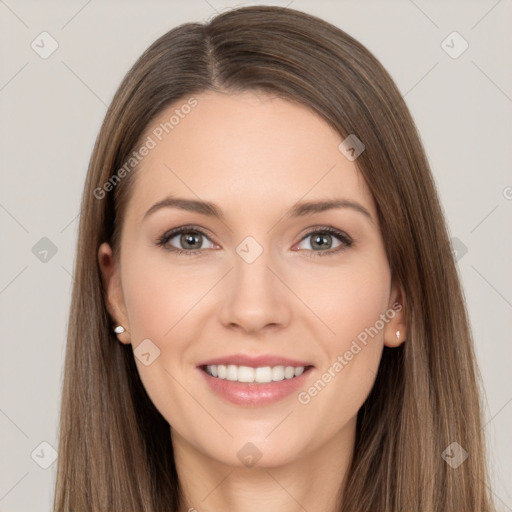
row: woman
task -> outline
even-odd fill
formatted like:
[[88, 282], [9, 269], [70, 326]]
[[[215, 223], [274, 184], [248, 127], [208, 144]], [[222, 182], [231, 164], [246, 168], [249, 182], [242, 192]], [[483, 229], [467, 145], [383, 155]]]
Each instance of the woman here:
[[165, 510], [452, 511], [493, 511], [488, 491], [476, 366], [467, 316], [439, 201], [416, 128], [398, 90], [381, 64], [359, 43], [329, 23], [292, 9], [261, 6], [241, 8], [219, 15], [207, 24], [184, 24], [161, 37], [136, 61], [113, 99], [93, 151], [83, 197], [65, 369], [55, 510], [161, 511]]

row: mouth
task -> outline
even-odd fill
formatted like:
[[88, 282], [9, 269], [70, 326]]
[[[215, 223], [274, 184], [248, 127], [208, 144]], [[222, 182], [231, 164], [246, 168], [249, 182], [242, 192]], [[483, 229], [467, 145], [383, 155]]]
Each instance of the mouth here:
[[305, 388], [309, 380], [314, 373], [315, 367], [304, 362], [272, 357], [248, 358], [235, 356], [226, 358], [208, 361], [198, 365], [197, 369], [203, 377], [208, 389], [216, 396], [232, 404], [245, 407], [263, 407], [280, 401], [297, 393], [300, 388]]

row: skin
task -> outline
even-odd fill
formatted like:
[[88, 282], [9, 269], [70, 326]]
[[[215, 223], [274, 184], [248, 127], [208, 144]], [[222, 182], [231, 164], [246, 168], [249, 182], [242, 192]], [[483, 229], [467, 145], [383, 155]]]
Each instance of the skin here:
[[[98, 252], [111, 316], [127, 330], [117, 338], [135, 349], [147, 337], [160, 349], [160, 355], [147, 367], [135, 356], [138, 371], [151, 400], [170, 425], [178, 475], [187, 500], [183, 510], [193, 507], [199, 511], [229, 510], [290, 512], [305, 509], [310, 512], [334, 510], [336, 494], [344, 480], [353, 451], [357, 413], [372, 388], [384, 345], [396, 348], [406, 337], [405, 299], [402, 287], [393, 283], [378, 223], [375, 203], [356, 165], [339, 152], [340, 135], [307, 107], [259, 93], [225, 94], [209, 92], [194, 96], [199, 102], [141, 162], [123, 223], [120, 264], [115, 263], [109, 244], [102, 244]], [[308, 361], [314, 366], [302, 391], [307, 389], [351, 347], [358, 334], [374, 324], [396, 302], [403, 307], [308, 404], [299, 403], [296, 392], [271, 405], [252, 407], [235, 406], [212, 392], [195, 366], [201, 361], [231, 354], [273, 354]], [[200, 255], [175, 254], [155, 244], [169, 229], [192, 224], [208, 234], [196, 242]], [[223, 211], [224, 220], [173, 208], [163, 208], [143, 219], [147, 209], [168, 195], [214, 202]], [[345, 199], [365, 207], [372, 219], [353, 208], [334, 209], [290, 219], [284, 215], [297, 201]], [[308, 230], [334, 226], [351, 237], [353, 244], [336, 253], [342, 243], [333, 235], [322, 248], [314, 247], [315, 239]], [[263, 253], [249, 265], [235, 249], [249, 235], [263, 247]], [[246, 467], [236, 454], [249, 441], [263, 454], [255, 467]], [[146, 135], [171, 116], [183, 101], [169, 107], [147, 128]], [[166, 246], [190, 251], [177, 235]]]

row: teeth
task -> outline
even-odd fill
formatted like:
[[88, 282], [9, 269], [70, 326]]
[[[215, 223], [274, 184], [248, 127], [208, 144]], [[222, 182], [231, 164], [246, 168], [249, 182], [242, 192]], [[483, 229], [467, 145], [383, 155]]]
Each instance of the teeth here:
[[253, 368], [248, 366], [226, 365], [208, 365], [206, 368], [207, 373], [212, 376], [223, 379], [245, 383], [267, 383], [285, 380], [300, 376], [304, 371], [306, 367], [280, 366], [269, 367], [271, 366]]
[[238, 377], [238, 369], [236, 365], [228, 365], [226, 371], [226, 379], [232, 381], [236, 381]]
[[240, 382], [254, 382], [255, 378], [255, 369], [250, 367], [242, 366], [238, 367], [238, 369], [235, 365], [235, 369], [237, 369], [237, 380]]
[[297, 377], [301, 375], [304, 371], [304, 367], [297, 367], [299, 368], [295, 368], [295, 377]]
[[280, 381], [284, 379], [284, 366], [276, 366], [272, 368], [272, 381]]
[[294, 377], [295, 375], [295, 368], [290, 366], [286, 366], [283, 371], [284, 377], [286, 379], [290, 379]]
[[[222, 365], [216, 365], [218, 366], [213, 365], [209, 368], [216, 368], [216, 369], [218, 375], [216, 376], [221, 379], [226, 379], [227, 371], [226, 366]], [[211, 372], [212, 376], [213, 374], [213, 369]]]
[[267, 366], [268, 367], [260, 367], [255, 369], [255, 376], [254, 380], [259, 383], [267, 383], [272, 382], [272, 371], [271, 367]]

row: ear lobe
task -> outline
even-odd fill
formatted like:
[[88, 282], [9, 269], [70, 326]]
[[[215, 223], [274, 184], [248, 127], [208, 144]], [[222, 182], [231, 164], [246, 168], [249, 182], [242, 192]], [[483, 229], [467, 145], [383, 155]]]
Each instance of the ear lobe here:
[[394, 333], [391, 329], [389, 333], [385, 332], [384, 337], [384, 345], [391, 348], [395, 348], [399, 346], [406, 341], [406, 324], [398, 324], [396, 330]]
[[109, 244], [105, 242], [101, 244], [98, 250], [98, 260], [101, 271], [104, 290], [105, 301], [109, 312], [114, 324], [123, 326], [125, 330], [123, 333], [117, 334], [119, 340], [123, 343], [129, 343], [129, 327], [120, 280], [119, 270], [114, 258], [112, 250]]
[[389, 319], [389, 321], [386, 325], [384, 331], [384, 345], [391, 348], [395, 348], [401, 345], [407, 338], [407, 317], [406, 310], [405, 293], [402, 286], [396, 283], [393, 287], [386, 315]]

